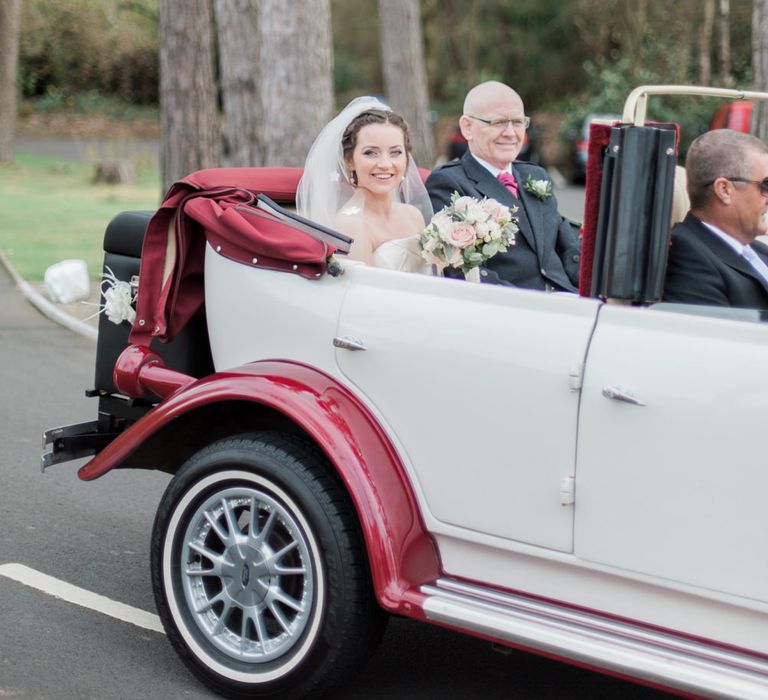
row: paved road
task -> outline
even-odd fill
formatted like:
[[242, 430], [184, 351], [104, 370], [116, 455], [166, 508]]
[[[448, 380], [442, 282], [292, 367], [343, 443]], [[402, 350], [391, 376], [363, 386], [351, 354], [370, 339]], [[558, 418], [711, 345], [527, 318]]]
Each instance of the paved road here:
[[[95, 344], [48, 321], [26, 303], [0, 267], [0, 421], [5, 439], [0, 447], [0, 470], [2, 474], [0, 558], [0, 698], [32, 698], [39, 700], [213, 698], [184, 668], [162, 634], [65, 601], [63, 581], [150, 613], [155, 612], [150, 586], [148, 541], [154, 512], [168, 478], [161, 474], [131, 470], [114, 472], [90, 484], [78, 481], [74, 472], [81, 461], [52, 467], [43, 475], [38, 469], [42, 428], [95, 418], [95, 401], [84, 397], [83, 390], [91, 386]], [[333, 700], [351, 700], [505, 698], [571, 698], [662, 699], [667, 695], [520, 652], [494, 653], [486, 642], [407, 620], [393, 619], [381, 647], [353, 684], [333, 695]], [[17, 563], [54, 578], [45, 582], [46, 593], [7, 577], [9, 563]]]
[[579, 222], [583, 221], [584, 215], [584, 187], [567, 184], [554, 190], [558, 203], [558, 209], [563, 216]]
[[159, 142], [155, 139], [116, 139], [73, 137], [36, 137], [34, 138], [17, 138], [15, 148], [16, 152], [23, 153], [40, 154], [68, 160], [76, 160], [92, 162], [120, 158], [129, 158], [135, 162], [145, 162], [159, 168]]
[[[165, 480], [160, 474], [125, 472], [88, 484], [77, 481], [73, 465], [60, 466], [43, 475], [39, 472], [40, 436], [42, 428], [94, 418], [95, 405], [82, 392], [91, 385], [95, 345], [90, 341], [55, 325], [36, 312], [12, 286], [6, 272], [0, 268], [0, 419], [4, 438], [0, 451], [0, 470], [2, 474], [0, 566], [17, 563], [144, 610], [154, 610], [147, 561], [148, 532]], [[209, 698], [180, 666], [163, 636], [62, 601], [0, 575], [0, 697], [73, 700], [176, 697]]]

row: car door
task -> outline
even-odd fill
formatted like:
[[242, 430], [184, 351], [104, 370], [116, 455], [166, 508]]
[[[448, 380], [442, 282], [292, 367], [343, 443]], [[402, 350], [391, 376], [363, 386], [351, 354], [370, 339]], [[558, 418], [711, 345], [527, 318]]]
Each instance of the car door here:
[[768, 530], [768, 455], [765, 444], [768, 397], [768, 324], [608, 305], [601, 309], [587, 360], [583, 384], [576, 471], [575, 552], [580, 558], [669, 580], [763, 600], [768, 596], [768, 558], [765, 553], [765, 535]]
[[584, 357], [599, 303], [567, 294], [550, 294], [355, 266], [349, 273], [355, 276], [342, 305], [337, 337], [361, 342], [367, 350], [337, 349], [337, 363], [342, 373], [372, 405], [403, 454], [427, 519], [431, 517], [444, 524], [563, 551], [572, 551], [572, 508], [563, 505], [562, 487], [573, 476], [578, 403], [578, 369]]

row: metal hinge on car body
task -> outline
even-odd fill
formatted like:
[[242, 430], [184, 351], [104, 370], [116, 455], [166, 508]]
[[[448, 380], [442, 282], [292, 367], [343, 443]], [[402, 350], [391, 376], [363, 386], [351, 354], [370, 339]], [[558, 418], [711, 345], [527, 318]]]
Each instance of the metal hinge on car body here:
[[569, 372], [569, 387], [571, 391], [578, 391], [582, 388], [583, 372], [583, 363], [580, 362], [572, 367]]
[[560, 483], [560, 501], [563, 506], [575, 504], [575, 475], [570, 475], [563, 478]]

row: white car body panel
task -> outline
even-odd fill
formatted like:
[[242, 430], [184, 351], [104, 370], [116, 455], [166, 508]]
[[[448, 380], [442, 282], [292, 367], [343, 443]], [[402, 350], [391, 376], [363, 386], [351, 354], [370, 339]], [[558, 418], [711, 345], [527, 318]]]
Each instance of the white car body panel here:
[[[580, 558], [761, 601], [768, 601], [768, 558], [765, 551], [768, 513], [764, 500], [768, 491], [768, 456], [765, 451], [765, 403], [768, 392], [768, 325], [607, 305], [601, 312], [591, 347], [582, 393], [580, 442], [578, 447], [575, 552]], [[623, 385], [648, 404], [641, 406], [606, 399], [601, 392], [608, 385]]]
[[579, 392], [569, 388], [569, 372], [583, 361], [599, 303], [593, 299], [583, 303], [571, 295], [547, 295], [489, 285], [471, 285], [458, 281], [429, 279], [420, 285], [401, 286], [415, 276], [370, 269], [360, 269], [343, 302], [338, 334], [362, 339], [369, 348], [366, 352], [337, 351], [337, 361], [343, 373], [383, 416], [406, 450], [425, 500], [424, 506], [438, 522], [563, 551], [572, 551], [573, 508], [561, 505], [561, 480], [573, 474]]
[[208, 244], [205, 259], [205, 299], [211, 350], [216, 372], [258, 360], [283, 358], [299, 360], [333, 374], [335, 366], [333, 341], [342, 299], [347, 289], [348, 277], [335, 278], [326, 276], [310, 282], [299, 276], [276, 271], [258, 270], [220, 256]]
[[[381, 270], [345, 261], [345, 275], [310, 281], [287, 273], [256, 270], [221, 257], [209, 249], [206, 258], [206, 303], [214, 364], [219, 371], [260, 359], [283, 358], [307, 363], [335, 377], [367, 404], [399, 451], [421, 510], [420, 516], [436, 542], [445, 575], [539, 598], [768, 655], [768, 561], [763, 552], [768, 474], [758, 446], [768, 383], [759, 371], [768, 341], [768, 328], [759, 324], [603, 304], [597, 300], [466, 283]], [[604, 398], [603, 387], [623, 385], [648, 404], [637, 406]], [[435, 597], [435, 620], [455, 625], [463, 607], [441, 602]], [[368, 350], [356, 352], [333, 347], [334, 336], [362, 340]], [[562, 478], [575, 475], [575, 505], [562, 505]]]

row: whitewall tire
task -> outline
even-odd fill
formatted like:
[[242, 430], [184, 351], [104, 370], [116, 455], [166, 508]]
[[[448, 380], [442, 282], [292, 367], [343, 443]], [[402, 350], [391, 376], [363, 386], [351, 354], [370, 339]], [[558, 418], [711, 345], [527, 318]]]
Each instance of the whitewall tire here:
[[263, 433], [219, 441], [203, 449], [182, 466], [166, 490], [156, 515], [152, 543], [152, 576], [157, 607], [171, 643], [189, 668], [209, 687], [231, 697], [299, 697], [321, 693], [352, 672], [370, 652], [381, 633], [385, 617], [374, 601], [363, 543], [350, 499], [322, 454], [305, 441], [283, 434]]

